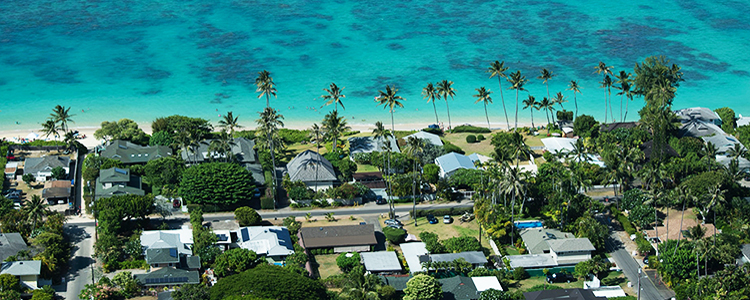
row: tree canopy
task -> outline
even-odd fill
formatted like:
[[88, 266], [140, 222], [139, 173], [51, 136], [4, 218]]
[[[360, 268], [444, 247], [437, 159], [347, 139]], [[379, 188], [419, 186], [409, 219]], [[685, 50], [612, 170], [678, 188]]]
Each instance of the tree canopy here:
[[254, 251], [241, 248], [234, 248], [224, 252], [217, 257], [214, 263], [214, 269], [216, 274], [220, 277], [224, 277], [243, 272], [252, 268], [259, 263], [257, 255]]
[[149, 142], [149, 136], [139, 128], [137, 123], [135, 121], [128, 119], [122, 119], [114, 122], [105, 121], [101, 123], [101, 128], [96, 130], [94, 133], [94, 137], [98, 139], [115, 140], [123, 140], [130, 141], [136, 144], [143, 145], [147, 145]]
[[239, 203], [247, 203], [252, 197], [252, 192], [254, 188], [253, 179], [249, 171], [236, 164], [219, 162], [211, 162], [190, 167], [183, 173], [182, 180], [180, 184], [179, 193], [188, 203], [199, 204], [229, 205]]
[[294, 273], [288, 271], [281, 267], [267, 264], [263, 264], [247, 271], [220, 279], [210, 290], [210, 300], [221, 300], [233, 296], [253, 296], [261, 298], [297, 300], [319, 300], [328, 299], [325, 287], [316, 280]]
[[443, 295], [440, 283], [433, 277], [424, 274], [420, 274], [413, 277], [408, 281], [404, 290], [405, 295], [403, 299], [406, 300], [437, 300], [442, 299]]

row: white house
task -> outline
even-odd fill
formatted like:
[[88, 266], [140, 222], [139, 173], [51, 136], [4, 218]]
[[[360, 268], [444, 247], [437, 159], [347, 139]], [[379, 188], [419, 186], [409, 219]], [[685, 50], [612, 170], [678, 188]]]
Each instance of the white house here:
[[241, 248], [254, 251], [258, 256], [263, 256], [271, 263], [282, 265], [286, 257], [294, 253], [294, 249], [289, 230], [285, 227], [277, 226], [256, 226], [252, 227], [242, 227], [238, 231], [236, 244]]
[[41, 273], [41, 261], [35, 260], [30, 261], [22, 261], [2, 262], [0, 274], [9, 274], [17, 277], [22, 285], [31, 289], [39, 289], [38, 277]]
[[467, 156], [453, 152], [435, 158], [435, 163], [440, 169], [439, 176], [443, 178], [449, 177], [459, 169], [476, 169], [471, 159]]
[[557, 263], [559, 265], [574, 265], [580, 262], [591, 259], [591, 252], [596, 250], [588, 238], [571, 238], [569, 239], [557, 239], [547, 240], [550, 249], [550, 253]]
[[64, 169], [67, 175], [69, 172], [70, 158], [66, 156], [44, 156], [40, 157], [26, 158], [24, 164], [24, 174], [32, 174], [37, 182], [43, 182], [52, 177], [52, 170], [57, 167]]

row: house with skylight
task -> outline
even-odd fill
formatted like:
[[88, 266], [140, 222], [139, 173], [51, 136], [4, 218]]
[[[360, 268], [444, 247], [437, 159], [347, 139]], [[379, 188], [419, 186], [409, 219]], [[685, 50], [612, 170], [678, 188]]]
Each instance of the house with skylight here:
[[96, 181], [95, 199], [108, 198], [117, 195], [133, 194], [136, 195], [145, 195], [145, 192], [142, 188], [141, 178], [131, 174], [129, 169], [113, 167], [113, 168], [100, 170], [100, 174]]

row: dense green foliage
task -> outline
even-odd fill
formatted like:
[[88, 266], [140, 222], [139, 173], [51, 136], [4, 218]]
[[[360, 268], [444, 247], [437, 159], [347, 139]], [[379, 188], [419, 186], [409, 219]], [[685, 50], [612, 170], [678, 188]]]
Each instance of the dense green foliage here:
[[447, 239], [442, 242], [448, 252], [457, 253], [471, 251], [482, 251], [482, 247], [477, 238], [468, 236], [461, 236], [459, 237], [452, 237]]
[[399, 244], [403, 242], [405, 238], [406, 234], [406, 231], [402, 229], [388, 227], [384, 227], [382, 231], [388, 241], [389, 242], [393, 244]]
[[149, 161], [144, 168], [145, 177], [151, 185], [153, 191], [161, 190], [163, 194], [166, 191], [176, 191], [182, 178], [182, 175], [185, 169], [185, 164], [180, 157], [173, 156], [168, 156]]
[[477, 141], [477, 139], [475, 135], [467, 135], [465, 139], [467, 143], [476, 143]]
[[721, 119], [722, 123], [721, 127], [723, 131], [729, 134], [733, 134], [736, 126], [736, 121], [735, 114], [734, 110], [728, 107], [724, 107], [713, 110], [718, 114]]
[[177, 115], [171, 115], [173, 116], [158, 118], [152, 122], [151, 128], [154, 133], [155, 134], [162, 131], [169, 133], [174, 140], [181, 132], [188, 132], [192, 134], [200, 140], [201, 139], [209, 138], [213, 127], [208, 120]]
[[356, 267], [361, 265], [361, 259], [359, 253], [354, 252], [352, 253], [341, 253], [336, 259], [336, 263], [339, 268], [345, 273], [347, 273]]
[[236, 164], [231, 163], [211, 162], [190, 167], [183, 174], [180, 184], [179, 192], [188, 203], [201, 204], [225, 205], [240, 204], [247, 204], [252, 197], [252, 192], [254, 188], [252, 175], [244, 168]]
[[459, 188], [478, 189], [484, 180], [486, 183], [485, 175], [485, 171], [480, 169], [457, 169], [449, 178], [449, 183], [451, 187]]
[[171, 296], [175, 300], [202, 300], [209, 299], [210, 295], [209, 292], [209, 288], [204, 284], [201, 283], [197, 284], [190, 284], [181, 286], [173, 292]]
[[429, 183], [433, 184], [437, 183], [437, 182], [439, 178], [439, 167], [432, 163], [430, 164], [424, 165], [422, 174], [425, 180]]
[[490, 129], [482, 127], [478, 127], [469, 125], [458, 125], [460, 126], [455, 126], [452, 130], [453, 133], [460, 133], [464, 132], [473, 133], [490, 133], [491, 131]]
[[601, 223], [594, 218], [590, 216], [585, 216], [580, 218], [574, 223], [577, 229], [576, 237], [581, 238], [588, 238], [594, 247], [598, 250], [605, 250], [605, 242], [609, 235], [609, 230], [607, 225]]
[[443, 293], [439, 282], [433, 277], [424, 274], [420, 274], [409, 279], [404, 290], [404, 300], [437, 300], [442, 299]]
[[217, 256], [213, 266], [215, 274], [220, 277], [224, 277], [243, 272], [252, 268], [259, 263], [257, 255], [254, 251], [241, 248], [235, 248], [226, 251]]
[[319, 300], [328, 299], [324, 286], [315, 280], [295, 273], [290, 272], [281, 267], [265, 264], [263, 264], [247, 271], [220, 279], [210, 290], [210, 300], [221, 300], [231, 296], [239, 296], [243, 295], [274, 299], [301, 300]]
[[587, 115], [579, 115], [574, 121], [573, 125], [574, 127], [574, 132], [579, 136], [584, 138], [593, 137], [597, 137], [599, 132], [599, 125], [597, 121], [591, 116]]
[[446, 253], [447, 251], [444, 245], [440, 243], [438, 235], [432, 232], [424, 231], [419, 234], [419, 239], [426, 244], [426, 249], [432, 254]]
[[254, 209], [249, 207], [243, 206], [235, 209], [234, 215], [235, 213], [235, 219], [239, 222], [240, 226], [251, 226], [260, 225], [262, 221], [261, 216]]
[[446, 154], [449, 153], [453, 152], [461, 154], [465, 154], [465, 151], [459, 147], [449, 142], [445, 141], [442, 142], [444, 142], [443, 149]]
[[124, 140], [141, 145], [149, 145], [149, 136], [139, 128], [137, 123], [135, 121], [128, 119], [120, 119], [122, 120], [110, 122], [106, 121], [101, 123], [101, 128], [96, 130], [93, 135], [96, 139], [115, 140]]

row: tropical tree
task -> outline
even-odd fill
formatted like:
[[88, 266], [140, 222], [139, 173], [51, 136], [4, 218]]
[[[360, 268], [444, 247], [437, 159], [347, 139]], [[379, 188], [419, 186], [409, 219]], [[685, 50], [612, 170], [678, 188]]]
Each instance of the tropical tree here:
[[[544, 97], [542, 101], [537, 103], [539, 104], [538, 105], [539, 109], [544, 109], [547, 119], [547, 124], [546, 124], [548, 135], [550, 130], [549, 126], [550, 122], [549, 116], [550, 114], [550, 110], [554, 110], [554, 104], [549, 98], [545, 97]], [[554, 116], [553, 114], [553, 118], [554, 120]]]
[[56, 105], [51, 114], [49, 119], [55, 122], [60, 124], [59, 128], [63, 131], [68, 131], [68, 123], [73, 122], [72, 117], [76, 115], [74, 115], [69, 113], [70, 107], [66, 108], [60, 105]]
[[[383, 104], [384, 108], [388, 108], [391, 116], [392, 124], [391, 132], [395, 132], [395, 123], [393, 113], [396, 107], [404, 107], [402, 102], [406, 100], [397, 94], [398, 90], [395, 86], [393, 87], [386, 85], [386, 90], [379, 90], [379, 96], [375, 98], [378, 107]], [[452, 98], [454, 94], [453, 89], [449, 86], [453, 83], [444, 80], [439, 88], [444, 96], [447, 104], [447, 97], [449, 94]], [[395, 208], [392, 203], [391, 214], [392, 217], [395, 213]], [[390, 156], [391, 150], [388, 151], [389, 161], [389, 169], [390, 167]], [[385, 138], [386, 144], [389, 144], [389, 139]], [[450, 123], [450, 117], [449, 119], [449, 125]]]
[[[595, 73], [600, 74], [603, 76], [602, 87], [605, 87], [606, 77], [608, 77], [608, 73], [610, 76], [613, 72], [611, 71], [612, 67], [611, 66], [607, 66], [605, 63], [600, 61], [598, 65], [598, 66], [595, 67]], [[607, 108], [608, 104], [607, 99], [607, 94], [605, 89], [605, 119], [604, 123], [607, 123]], [[609, 86], [611, 86], [611, 77], [609, 81]]]
[[323, 127], [324, 136], [328, 139], [332, 141], [333, 146], [332, 151], [338, 151], [338, 138], [345, 132], [351, 129], [347, 124], [346, 118], [342, 116], [338, 116], [337, 111], [332, 111], [324, 117], [324, 119], [322, 123]]
[[746, 158], [748, 154], [748, 150], [741, 144], [739, 143], [735, 143], [732, 147], [727, 150], [727, 156], [734, 160], [738, 161], [741, 158]]
[[64, 137], [64, 142], [66, 145], [67, 149], [72, 150], [76, 149], [78, 144], [78, 142], [76, 138], [76, 134], [72, 131], [66, 131]]
[[548, 80], [557, 75], [553, 75], [551, 71], [550, 71], [545, 68], [544, 67], [541, 71], [541, 74], [536, 78], [542, 80], [542, 83], [546, 85], [546, 88], [548, 96], [547, 97], [551, 99], [549, 91], [548, 82]]
[[272, 78], [267, 70], [262, 71], [258, 72], [258, 77], [254, 80], [257, 88], [255, 91], [259, 93], [258, 98], [266, 97], [267, 103], [267, 107], [270, 107], [270, 96], [272, 95], [276, 98], [276, 88]]
[[487, 111], [487, 105], [488, 103], [492, 103], [492, 99], [490, 95], [492, 92], [484, 87], [482, 87], [477, 89], [476, 88], [477, 94], [473, 96], [477, 98], [478, 99], [474, 102], [476, 103], [483, 102], [486, 118], [488, 126], [488, 129], [490, 129], [490, 124]]
[[518, 119], [519, 97], [519, 91], [526, 91], [524, 86], [528, 81], [525, 76], [523, 76], [519, 70], [515, 72], [511, 73], [507, 80], [510, 82], [511, 86], [509, 89], [516, 91], [516, 103], [515, 118], [514, 131], [518, 132]]
[[42, 123], [42, 133], [46, 136], [44, 137], [49, 137], [50, 135], [56, 138], [59, 135], [58, 130], [57, 124], [53, 120], [49, 119]]
[[560, 105], [562, 111], [563, 109], [564, 111], [563, 103], [569, 102], [565, 99], [565, 98], [561, 91], [556, 94], [556, 96], [552, 100], [554, 104], [556, 104]]
[[523, 101], [524, 106], [523, 109], [525, 109], [529, 108], [531, 115], [532, 128], [536, 128], [535, 127], [534, 123], [533, 110], [539, 110], [539, 102], [537, 102], [533, 96], [529, 95], [527, 99]]
[[[224, 129], [217, 134], [217, 138], [211, 141], [208, 146], [209, 153], [215, 153], [222, 158], [224, 162], [228, 162], [234, 159], [233, 155], [232, 148], [237, 145], [228, 132]], [[213, 157], [213, 155], [210, 156]]]
[[611, 98], [611, 86], [613, 85], [613, 81], [609, 75], [605, 75], [603, 81], [599, 82], [601, 83], [601, 87], [605, 89], [605, 123], [607, 123], [607, 104], [609, 107], [610, 113], [612, 116], [612, 121], [615, 122], [614, 116], [612, 112], [611, 104], [611, 100], [606, 100], [609, 99], [608, 94]]
[[260, 113], [260, 118], [256, 120], [258, 127], [257, 129], [261, 135], [265, 135], [266, 139], [265, 143], [261, 143], [259, 147], [266, 147], [269, 149], [272, 161], [272, 169], [273, 182], [274, 200], [276, 197], [278, 187], [278, 177], [276, 173], [276, 169], [274, 148], [274, 144], [281, 143], [281, 139], [278, 135], [278, 128], [284, 126], [283, 121], [284, 117], [280, 114], [278, 114], [276, 110], [270, 107], [266, 107], [263, 112]]
[[238, 116], [234, 116], [232, 111], [229, 111], [228, 113], [223, 116], [221, 120], [219, 120], [219, 126], [217, 127], [225, 129], [229, 131], [229, 135], [230, 137], [234, 137], [234, 133], [236, 128], [242, 128], [243, 126], [238, 123]]
[[[324, 136], [324, 132], [323, 131], [318, 124], [314, 123], [313, 124], [309, 133], [312, 143], [313, 141], [316, 145], [316, 153], [320, 154], [320, 143], [324, 141], [323, 136]], [[318, 189], [318, 182], [319, 170], [320, 162], [316, 162], [315, 187], [315, 191], [319, 190]]]
[[449, 123], [449, 127], [448, 125], [449, 130], [452, 129], [452, 128], [448, 103], [448, 97], [450, 96], [453, 101], [455, 95], [455, 91], [452, 87], [453, 81], [443, 80], [437, 84], [437, 90], [439, 94], [443, 97], [446, 103], [447, 112]]
[[574, 99], [576, 111], [575, 112], [575, 117], [573, 118], [577, 118], [578, 108], [577, 104], [577, 100], [576, 93], [581, 93], [580, 88], [576, 80], [571, 80], [569, 84], [569, 86], [568, 90], [569, 90], [573, 91], [574, 95]]
[[622, 108], [622, 103], [625, 97], [631, 100], [633, 99], [633, 95], [631, 92], [631, 85], [632, 81], [630, 78], [631, 74], [624, 71], [620, 71], [618, 75], [614, 75], [617, 80], [615, 83], [619, 84], [619, 86], [614, 86], [621, 91], [616, 94], [621, 96], [621, 103], [620, 112], [621, 122], [625, 122], [624, 121], [627, 115], [628, 106], [628, 102], [626, 102], [625, 114], [623, 117]]
[[439, 124], [439, 120], [436, 108], [435, 100], [440, 98], [440, 95], [438, 91], [433, 85], [432, 83], [428, 83], [426, 87], [422, 89], [422, 95], [425, 100], [426, 98], [428, 103], [432, 103], [436, 119], [436, 124]]
[[506, 119], [507, 130], [510, 130], [509, 122], [508, 118], [502, 90], [502, 80], [503, 78], [507, 79], [507, 75], [505, 73], [509, 68], [504, 66], [504, 62], [494, 61], [496, 62], [491, 63], [490, 66], [486, 72], [490, 74], [490, 78], [497, 76], [499, 83], [501, 96], [501, 100], [503, 105], [504, 114]]
[[327, 93], [321, 96], [323, 99], [327, 101], [324, 105], [325, 106], [332, 104], [334, 105], [334, 111], [337, 111], [337, 105], [341, 105], [343, 110], [345, 108], [343, 103], [340, 99], [345, 98], [345, 95], [341, 93], [344, 87], [340, 88], [334, 83], [330, 83], [330, 88], [326, 88], [322, 89]]
[[33, 195], [24, 208], [27, 216], [30, 221], [32, 221], [32, 229], [36, 229], [37, 222], [46, 216], [48, 212], [48, 206], [46, 202], [38, 195]]
[[[419, 173], [418, 168], [418, 164], [421, 160], [420, 161], [420, 157], [423, 151], [425, 144], [423, 140], [413, 136], [407, 139], [406, 149], [406, 153], [412, 157], [414, 162], [413, 175], [412, 193], [413, 203], [413, 215], [416, 216], [416, 203], [417, 177]], [[415, 222], [415, 226], [417, 226], [417, 220], [418, 219], [414, 218]]]

